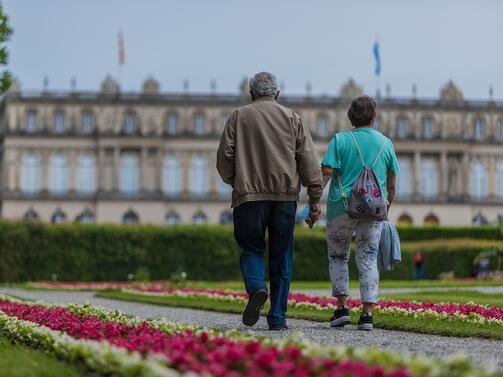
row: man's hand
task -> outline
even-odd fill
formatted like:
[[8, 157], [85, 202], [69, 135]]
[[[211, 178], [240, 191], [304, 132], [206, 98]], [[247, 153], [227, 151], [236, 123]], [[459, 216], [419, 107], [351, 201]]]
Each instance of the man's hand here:
[[311, 229], [312, 227], [316, 221], [320, 219], [321, 213], [321, 206], [318, 202], [317, 204], [310, 204], [309, 208], [310, 210], [309, 217], [305, 220]]

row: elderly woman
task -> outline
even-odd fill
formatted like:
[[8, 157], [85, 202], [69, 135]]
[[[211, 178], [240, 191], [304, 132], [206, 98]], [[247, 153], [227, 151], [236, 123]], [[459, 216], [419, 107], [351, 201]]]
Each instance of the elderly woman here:
[[321, 163], [324, 185], [331, 180], [327, 205], [327, 234], [329, 269], [333, 296], [338, 298], [338, 307], [330, 321], [332, 327], [342, 327], [350, 323], [349, 311], [346, 305], [346, 299], [349, 295], [349, 275], [348, 268], [351, 240], [355, 232], [356, 250], [356, 261], [359, 273], [361, 299], [363, 303], [363, 311], [358, 322], [358, 330], [372, 330], [373, 326], [372, 311], [373, 305], [377, 302], [379, 277], [377, 266], [377, 255], [382, 223], [378, 221], [355, 220], [349, 217], [346, 211], [347, 202], [341, 194], [341, 188], [348, 199], [350, 197], [351, 189], [363, 169], [363, 162], [368, 168], [372, 166], [383, 195], [387, 198], [388, 210], [395, 194], [395, 175], [400, 171], [392, 143], [389, 139], [373, 128], [373, 123], [376, 116], [376, 102], [368, 96], [362, 96], [353, 100], [348, 111], [348, 117], [354, 129], [335, 134]]

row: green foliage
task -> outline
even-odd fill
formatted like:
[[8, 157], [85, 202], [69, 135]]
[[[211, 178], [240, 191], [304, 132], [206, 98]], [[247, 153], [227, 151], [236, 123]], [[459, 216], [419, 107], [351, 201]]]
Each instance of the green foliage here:
[[[9, 26], [7, 15], [4, 12], [0, 2], [0, 65], [6, 65], [8, 62], [8, 52], [5, 43], [9, 38], [14, 30]], [[0, 93], [3, 93], [8, 90], [11, 84], [12, 80], [11, 74], [7, 70], [0, 75]]]
[[[51, 280], [55, 275], [59, 281], [77, 280], [92, 281], [127, 280], [140, 272], [141, 279], [165, 280], [180, 271], [184, 271], [188, 280], [241, 280], [238, 259], [238, 250], [234, 240], [232, 228], [223, 226], [177, 226], [173, 227], [93, 225], [75, 224], [51, 225], [36, 223], [0, 222], [0, 282]], [[428, 278], [437, 278], [441, 272], [454, 270], [456, 277], [470, 277], [475, 257], [483, 250], [503, 250], [503, 241], [477, 240], [453, 240], [402, 242], [402, 262], [394, 271], [382, 273], [383, 279], [411, 279], [413, 267], [412, 258], [415, 249], [420, 248], [425, 252], [425, 270]], [[328, 281], [328, 267], [325, 235], [321, 233], [297, 228], [295, 242], [293, 280]], [[358, 279], [353, 252], [350, 263], [350, 275], [352, 279]]]

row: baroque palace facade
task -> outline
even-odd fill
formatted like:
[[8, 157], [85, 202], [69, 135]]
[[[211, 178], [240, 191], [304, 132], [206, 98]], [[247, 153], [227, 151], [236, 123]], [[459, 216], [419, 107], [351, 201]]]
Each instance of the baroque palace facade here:
[[[158, 83], [152, 79], [146, 80], [140, 93], [122, 93], [116, 81], [107, 76], [98, 92], [23, 92], [17, 82], [2, 99], [0, 111], [1, 143], [1, 216], [8, 219], [40, 220], [47, 222], [145, 223], [170, 225], [181, 223], [232, 223], [230, 203], [231, 188], [221, 181], [215, 169], [217, 148], [221, 131], [234, 108], [249, 102], [246, 85], [242, 85], [240, 94], [233, 95], [180, 93], [176, 94], [161, 94]], [[378, 101], [378, 116], [374, 127], [393, 139], [402, 170], [397, 179], [397, 196], [389, 216], [392, 221], [417, 225], [427, 224], [460, 225], [496, 223], [503, 214], [503, 103], [492, 101], [467, 101], [453, 83], [449, 82], [441, 90], [438, 99], [398, 98], [385, 97]], [[362, 93], [361, 88], [350, 79], [342, 88], [338, 96], [282, 96], [280, 102], [298, 112], [311, 130], [321, 158], [334, 132], [350, 128], [346, 112], [351, 99]], [[306, 200], [303, 190], [301, 200]]]

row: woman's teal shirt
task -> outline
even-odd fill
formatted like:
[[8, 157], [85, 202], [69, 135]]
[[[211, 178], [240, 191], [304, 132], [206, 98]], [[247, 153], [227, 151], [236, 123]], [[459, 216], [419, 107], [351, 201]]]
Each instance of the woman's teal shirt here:
[[357, 141], [364, 160], [367, 167], [370, 167], [376, 158], [383, 144], [386, 143], [382, 153], [374, 167], [375, 174], [378, 179], [383, 193], [387, 198], [386, 184], [387, 176], [390, 171], [395, 175], [400, 171], [397, 158], [391, 140], [372, 128], [358, 128], [351, 131], [343, 131], [335, 134], [330, 143], [321, 163], [334, 169], [334, 172], [330, 184], [327, 205], [327, 218], [330, 219], [344, 214], [346, 210], [341, 198], [337, 177], [339, 174], [345, 195], [349, 198], [352, 186], [361, 172], [363, 167], [354, 142], [349, 132], [352, 132]]

